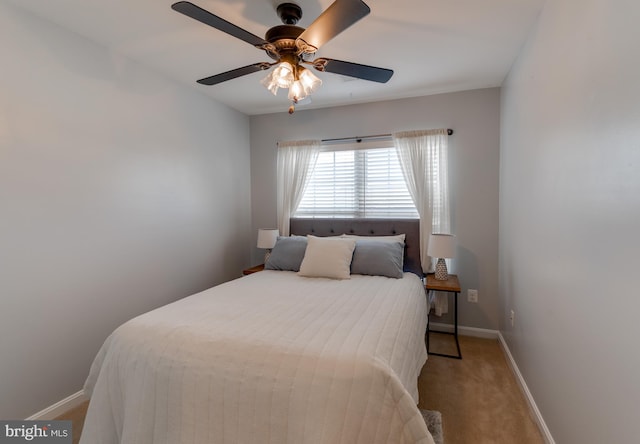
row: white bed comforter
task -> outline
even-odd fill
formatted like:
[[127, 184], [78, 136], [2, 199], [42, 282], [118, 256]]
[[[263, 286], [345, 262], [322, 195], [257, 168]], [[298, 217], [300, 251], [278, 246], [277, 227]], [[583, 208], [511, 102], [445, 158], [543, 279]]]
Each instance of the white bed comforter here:
[[91, 399], [81, 440], [82, 444], [195, 444], [226, 443], [321, 444], [434, 443], [416, 406], [418, 398], [417, 379], [426, 358], [424, 335], [426, 324], [426, 302], [420, 279], [408, 272], [403, 279], [362, 276], [343, 281], [299, 277], [293, 272], [264, 271], [217, 286], [140, 316], [122, 325], [105, 341], [92, 366], [85, 388]]

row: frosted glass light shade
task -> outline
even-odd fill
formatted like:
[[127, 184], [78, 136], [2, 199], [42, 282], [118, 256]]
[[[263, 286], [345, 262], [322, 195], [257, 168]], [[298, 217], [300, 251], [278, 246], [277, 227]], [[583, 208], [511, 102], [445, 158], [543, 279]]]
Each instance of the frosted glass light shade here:
[[310, 71], [298, 65], [298, 80], [295, 80], [289, 89], [288, 99], [297, 103], [314, 93], [322, 83], [322, 81]]
[[305, 90], [300, 80], [296, 80], [289, 89], [288, 98], [290, 100], [297, 103], [299, 101], [307, 97], [308, 95]]
[[315, 92], [322, 84], [322, 80], [316, 76], [309, 70], [299, 67], [299, 80], [301, 83], [306, 94], [309, 95]]
[[276, 95], [279, 88], [289, 88], [294, 81], [294, 68], [289, 62], [282, 62], [264, 78], [261, 80], [261, 84], [267, 88], [272, 94]]

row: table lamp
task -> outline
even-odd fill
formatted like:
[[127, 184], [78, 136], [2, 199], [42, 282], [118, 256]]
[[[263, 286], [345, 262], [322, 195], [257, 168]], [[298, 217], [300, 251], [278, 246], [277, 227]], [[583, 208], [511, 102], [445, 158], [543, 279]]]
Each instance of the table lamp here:
[[435, 270], [435, 280], [448, 280], [448, 273], [445, 258], [451, 258], [455, 257], [455, 236], [450, 234], [431, 234], [429, 240], [427, 254], [434, 258], [438, 258]]
[[264, 262], [266, 263], [268, 259], [272, 249], [275, 245], [279, 234], [279, 229], [259, 229], [258, 234], [257, 244], [257, 248], [266, 249], [265, 257]]

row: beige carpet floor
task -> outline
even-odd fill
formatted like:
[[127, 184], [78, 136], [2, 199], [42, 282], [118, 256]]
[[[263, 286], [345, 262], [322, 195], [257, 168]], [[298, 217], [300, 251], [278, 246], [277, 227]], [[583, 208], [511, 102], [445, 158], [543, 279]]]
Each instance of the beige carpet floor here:
[[[463, 360], [434, 356], [430, 356], [419, 378], [420, 408], [441, 411], [445, 444], [543, 444], [544, 440], [533, 418], [529, 408], [497, 340], [484, 339], [460, 336], [460, 343]], [[450, 335], [431, 334], [430, 351], [451, 354], [456, 354], [454, 338]]]
[[[497, 340], [483, 339], [461, 336], [460, 341], [463, 360], [458, 360], [435, 356], [430, 356], [422, 371], [419, 379], [420, 401], [419, 406], [422, 409], [441, 411], [445, 444], [543, 444], [544, 441], [531, 415], [525, 400], [506, 361]], [[73, 421], [73, 444], [78, 443], [88, 403], [84, 403], [57, 418]], [[431, 352], [455, 353], [455, 344], [451, 335], [431, 334]]]

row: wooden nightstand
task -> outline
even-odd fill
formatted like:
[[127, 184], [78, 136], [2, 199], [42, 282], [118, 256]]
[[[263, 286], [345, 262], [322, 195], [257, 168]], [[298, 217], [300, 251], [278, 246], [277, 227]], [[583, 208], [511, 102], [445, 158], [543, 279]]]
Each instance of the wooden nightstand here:
[[[433, 355], [458, 359], [462, 359], [458, 338], [458, 315], [457, 300], [461, 289], [457, 275], [448, 274], [448, 280], [444, 281], [435, 279], [434, 274], [427, 274], [425, 287], [428, 295], [428, 291], [441, 291], [453, 293], [454, 305], [454, 332], [447, 332], [431, 330], [428, 322], [427, 331], [427, 353]], [[452, 355], [429, 352], [429, 333], [448, 334], [453, 335], [455, 339], [458, 355]]]
[[249, 275], [254, 273], [259, 272], [264, 270], [264, 264], [260, 264], [244, 270], [242, 272], [244, 276]]

